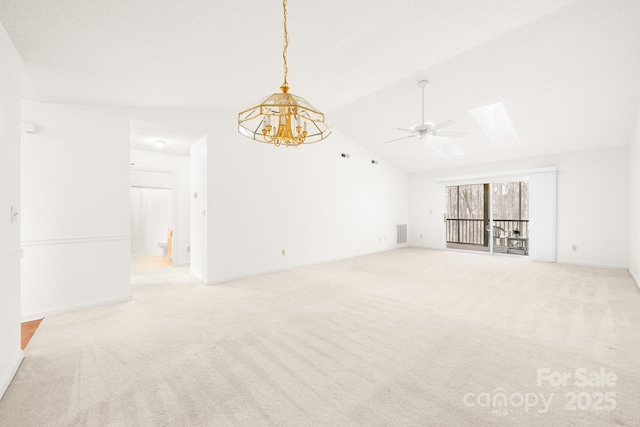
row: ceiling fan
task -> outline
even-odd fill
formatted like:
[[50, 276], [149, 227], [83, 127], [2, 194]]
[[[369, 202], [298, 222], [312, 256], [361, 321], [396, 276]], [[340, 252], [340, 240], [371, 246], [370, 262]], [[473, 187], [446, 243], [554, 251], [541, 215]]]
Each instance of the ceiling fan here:
[[[390, 140], [384, 143], [388, 143], [404, 139], [419, 137], [419, 139], [423, 139], [429, 136], [436, 137], [436, 136], [445, 137], [459, 137], [464, 136], [466, 132], [460, 131], [443, 131], [442, 129], [455, 124], [455, 121], [449, 120], [436, 124], [429, 122], [425, 122], [424, 115], [424, 110], [425, 106], [424, 99], [424, 91], [429, 83], [427, 80], [422, 80], [418, 82], [418, 86], [422, 88], [422, 123], [408, 128], [393, 128], [395, 129], [410, 132], [413, 134], [406, 136]], [[450, 141], [442, 140], [435, 144], [428, 144], [443, 156], [449, 156], [463, 154]], [[436, 144], [439, 148], [449, 144], [453, 149], [446, 149], [442, 150], [435, 147]]]

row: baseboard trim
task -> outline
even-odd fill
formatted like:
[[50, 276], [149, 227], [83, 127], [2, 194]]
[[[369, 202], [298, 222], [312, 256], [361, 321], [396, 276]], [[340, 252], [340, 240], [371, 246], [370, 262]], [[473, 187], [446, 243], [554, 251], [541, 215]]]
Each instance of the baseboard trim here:
[[[454, 252], [480, 254], [493, 255], [489, 253], [440, 248], [431, 247], [408, 244], [394, 249], [386, 249], [381, 251], [377, 251], [351, 256], [326, 260], [318, 262], [290, 266], [234, 276], [230, 276], [223, 278], [210, 281], [205, 281], [192, 274], [191, 275], [206, 285], [216, 285], [263, 275], [287, 271], [317, 265], [325, 263], [338, 261], [376, 253], [383, 252], [390, 250], [402, 249], [404, 247], [443, 251], [441, 250], [446, 250]], [[612, 269], [621, 270], [628, 270], [627, 266], [594, 264], [590, 263], [579, 263], [562, 260], [540, 262], [547, 262], [580, 266]], [[528, 259], [533, 262], [539, 262], [528, 257], [509, 255], [509, 257]], [[640, 288], [638, 281], [632, 272], [632, 276]], [[507, 255], [505, 254], [492, 254], [495, 255]]]
[[4, 374], [0, 383], [0, 399], [2, 398], [16, 374], [24, 358], [24, 350], [19, 350], [15, 359], [9, 370]]
[[116, 298], [105, 300], [92, 302], [92, 303], [76, 305], [38, 312], [23, 314], [21, 318], [21, 322], [25, 322], [44, 318], [88, 309], [95, 308], [108, 305], [121, 303], [130, 301], [132, 298], [130, 295], [125, 297]]
[[316, 262], [286, 266], [279, 268], [266, 270], [250, 273], [234, 276], [229, 276], [211, 281], [201, 281], [206, 285], [211, 286], [254, 277], [263, 275], [276, 273], [285, 271], [289, 271], [312, 266], [315, 266], [327, 263], [340, 261], [353, 258], [384, 252], [403, 249], [406, 246], [402, 246], [397, 248], [388, 248], [383, 250], [375, 251], [349, 256], [329, 259]]
[[558, 259], [556, 262], [560, 264], [579, 266], [586, 267], [602, 268], [606, 269], [623, 270], [628, 270], [628, 266], [614, 265], [600, 264], [590, 263], [576, 262]]
[[103, 235], [101, 236], [66, 237], [45, 239], [22, 240], [21, 245], [24, 246], [32, 246], [55, 245], [80, 244], [95, 243], [129, 240], [131, 236], [127, 235]]
[[203, 285], [208, 285], [207, 281], [203, 278], [198, 275], [194, 274], [193, 272], [189, 272], [190, 276], [196, 280], [199, 283]]

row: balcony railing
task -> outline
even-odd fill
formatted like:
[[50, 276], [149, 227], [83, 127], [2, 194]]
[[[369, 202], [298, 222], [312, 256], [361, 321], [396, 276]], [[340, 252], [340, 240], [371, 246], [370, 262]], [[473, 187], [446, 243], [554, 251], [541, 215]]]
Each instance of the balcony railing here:
[[[446, 233], [447, 239], [447, 243], [456, 243], [488, 246], [488, 236], [485, 242], [485, 232], [487, 232], [485, 225], [485, 220], [481, 219], [446, 219], [447, 227]], [[515, 235], [515, 230], [519, 230], [521, 236], [528, 236], [528, 220], [504, 220], [498, 219], [493, 221], [493, 226], [502, 228], [505, 235], [510, 236]]]

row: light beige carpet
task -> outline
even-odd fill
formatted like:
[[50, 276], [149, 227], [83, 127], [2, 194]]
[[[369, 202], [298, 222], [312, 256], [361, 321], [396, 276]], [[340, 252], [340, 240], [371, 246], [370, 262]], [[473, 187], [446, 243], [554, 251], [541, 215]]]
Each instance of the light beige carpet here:
[[26, 350], [26, 358], [0, 404], [0, 426], [495, 426], [640, 426], [640, 291], [626, 271], [532, 262], [521, 258], [406, 248], [208, 287], [186, 280], [183, 269], [165, 269], [146, 276], [134, 276], [134, 301], [45, 319]]

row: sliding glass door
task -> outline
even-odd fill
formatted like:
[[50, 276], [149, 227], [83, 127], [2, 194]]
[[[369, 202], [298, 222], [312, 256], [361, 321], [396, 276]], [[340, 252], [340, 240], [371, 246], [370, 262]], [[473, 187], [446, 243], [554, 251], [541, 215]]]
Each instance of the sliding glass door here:
[[519, 255], [528, 255], [529, 209], [528, 183], [525, 179], [516, 181], [498, 182], [451, 186], [446, 187], [446, 244], [448, 249], [456, 249], [504, 253]]

